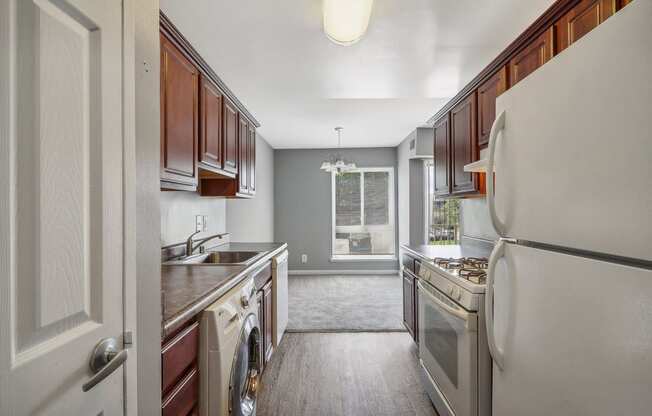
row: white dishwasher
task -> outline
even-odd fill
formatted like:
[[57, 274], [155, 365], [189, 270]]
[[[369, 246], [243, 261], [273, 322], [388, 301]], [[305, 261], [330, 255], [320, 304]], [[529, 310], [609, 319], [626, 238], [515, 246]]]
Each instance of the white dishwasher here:
[[288, 252], [287, 249], [272, 259], [272, 295], [274, 308], [273, 312], [273, 343], [276, 348], [279, 345], [288, 323]]

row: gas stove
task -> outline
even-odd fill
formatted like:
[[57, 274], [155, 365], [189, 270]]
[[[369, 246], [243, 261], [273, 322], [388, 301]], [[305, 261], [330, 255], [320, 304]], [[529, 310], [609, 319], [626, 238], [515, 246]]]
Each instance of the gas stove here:
[[482, 285], [486, 284], [486, 270], [488, 266], [488, 261], [486, 258], [468, 257], [461, 258], [435, 258], [433, 262], [436, 268], [439, 269], [448, 275], [456, 278], [466, 280], [472, 283]]

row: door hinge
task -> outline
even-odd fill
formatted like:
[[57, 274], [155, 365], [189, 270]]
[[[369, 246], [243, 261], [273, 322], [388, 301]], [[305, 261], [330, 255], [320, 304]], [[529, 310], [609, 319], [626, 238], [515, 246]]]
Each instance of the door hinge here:
[[130, 348], [133, 344], [133, 335], [131, 331], [127, 331], [123, 333], [123, 344], [124, 348]]

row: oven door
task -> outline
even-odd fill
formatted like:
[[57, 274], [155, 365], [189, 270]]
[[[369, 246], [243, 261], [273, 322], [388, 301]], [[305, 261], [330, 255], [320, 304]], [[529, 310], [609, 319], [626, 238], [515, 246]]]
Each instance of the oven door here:
[[477, 415], [478, 409], [478, 373], [477, 369], [478, 345], [478, 318], [477, 313], [467, 311], [431, 285], [420, 280], [418, 284], [419, 288], [419, 316], [419, 351], [422, 364], [436, 385], [436, 390], [442, 395], [442, 399], [449, 405], [450, 409], [437, 409], [443, 415], [452, 412], [457, 416], [466, 416]]

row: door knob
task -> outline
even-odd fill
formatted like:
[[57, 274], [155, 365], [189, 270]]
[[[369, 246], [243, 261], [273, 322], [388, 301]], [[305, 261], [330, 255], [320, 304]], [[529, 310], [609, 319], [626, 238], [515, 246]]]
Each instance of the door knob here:
[[89, 365], [94, 375], [90, 380], [83, 384], [82, 389], [85, 393], [103, 380], [121, 366], [128, 359], [128, 351], [125, 349], [118, 350], [118, 342], [116, 338], [105, 338], [98, 343], [94, 349], [90, 359]]

